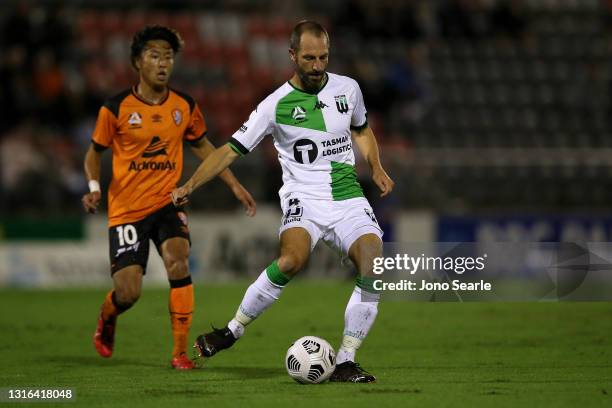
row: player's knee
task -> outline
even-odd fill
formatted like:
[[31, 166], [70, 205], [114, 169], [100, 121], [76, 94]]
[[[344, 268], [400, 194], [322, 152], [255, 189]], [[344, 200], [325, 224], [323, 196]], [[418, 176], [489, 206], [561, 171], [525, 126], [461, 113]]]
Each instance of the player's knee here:
[[170, 280], [183, 279], [189, 275], [188, 260], [187, 256], [183, 258], [179, 257], [172, 257], [169, 259], [164, 259], [165, 266], [167, 271], [168, 277]]
[[376, 236], [372, 234], [365, 235], [353, 244], [349, 251], [349, 256], [355, 265], [360, 275], [367, 276], [372, 274], [374, 259], [378, 257], [382, 256], [382, 241]]
[[354, 261], [356, 268], [360, 275], [367, 276], [372, 275], [374, 266], [374, 259], [382, 255], [376, 255], [372, 254], [367, 254], [360, 257]]
[[376, 257], [363, 257], [360, 261], [355, 263], [356, 268], [359, 275], [364, 276], [374, 276], [374, 266], [375, 258], [378, 258]]
[[279, 257], [278, 262], [279, 269], [285, 274], [289, 276], [295, 275], [305, 267], [307, 260], [307, 256], [302, 256], [296, 253], [292, 252], [287, 253], [283, 254]]

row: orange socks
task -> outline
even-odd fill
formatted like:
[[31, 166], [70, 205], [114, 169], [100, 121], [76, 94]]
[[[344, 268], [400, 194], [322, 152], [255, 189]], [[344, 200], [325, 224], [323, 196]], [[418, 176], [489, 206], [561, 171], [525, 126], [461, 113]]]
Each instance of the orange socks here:
[[[190, 275], [186, 278], [177, 280], [170, 280], [170, 286], [169, 309], [174, 340], [173, 357], [176, 357], [186, 352], [187, 340], [192, 320], [192, 316], [194, 305], [194, 292]], [[115, 319], [120, 314], [131, 306], [118, 305], [115, 296], [114, 290], [110, 290], [107, 294], [101, 309], [101, 316], [104, 321]]]
[[104, 321], [107, 321], [111, 319], [115, 318], [125, 310], [119, 308], [116, 304], [115, 298], [115, 294], [114, 290], [110, 290], [107, 294], [101, 309], [101, 316]]
[[190, 275], [186, 278], [177, 280], [170, 280], [170, 286], [169, 309], [172, 327], [173, 336], [174, 340], [173, 357], [177, 357], [181, 354], [186, 352], [187, 339], [192, 320], [192, 316], [194, 305], [194, 292]]

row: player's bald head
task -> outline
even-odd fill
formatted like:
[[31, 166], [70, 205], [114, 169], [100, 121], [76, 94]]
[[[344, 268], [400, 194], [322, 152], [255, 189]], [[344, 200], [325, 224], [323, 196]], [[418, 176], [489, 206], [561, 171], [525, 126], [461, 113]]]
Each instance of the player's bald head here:
[[298, 51], [300, 48], [302, 36], [304, 33], [308, 33], [318, 38], [324, 37], [328, 47], [329, 47], [329, 36], [327, 32], [322, 25], [314, 21], [307, 20], [303, 20], [298, 23], [293, 29], [291, 33], [289, 46], [291, 50]]

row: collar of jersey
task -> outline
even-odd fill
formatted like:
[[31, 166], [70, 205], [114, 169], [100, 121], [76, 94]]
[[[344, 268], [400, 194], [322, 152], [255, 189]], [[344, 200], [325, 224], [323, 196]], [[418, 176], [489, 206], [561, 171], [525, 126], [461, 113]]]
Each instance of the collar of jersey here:
[[145, 100], [139, 96], [136, 90], [136, 86], [133, 86], [131, 90], [132, 95], [140, 101], [150, 106], [157, 106], [161, 105], [165, 103], [169, 97], [171, 90], [172, 89], [168, 88], [168, 92], [163, 100], [156, 104], [151, 103]]
[[329, 81], [329, 76], [326, 72], [325, 75], [325, 79], [323, 85], [315, 92], [309, 92], [305, 90], [300, 89], [295, 86], [288, 80], [287, 82], [291, 87], [300, 92], [312, 95], [316, 95], [322, 91], [325, 87]]

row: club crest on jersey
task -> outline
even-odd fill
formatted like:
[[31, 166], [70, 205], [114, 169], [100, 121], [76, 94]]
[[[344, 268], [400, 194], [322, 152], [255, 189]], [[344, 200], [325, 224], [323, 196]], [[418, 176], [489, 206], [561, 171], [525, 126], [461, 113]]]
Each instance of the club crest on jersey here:
[[132, 112], [134, 113], [131, 113], [128, 119], [128, 124], [129, 124], [131, 128], [141, 127], [142, 125], [142, 119], [141, 115], [137, 112]]
[[172, 116], [175, 124], [178, 126], [182, 123], [182, 114], [180, 110], [176, 109], [172, 111]]
[[293, 119], [297, 122], [296, 123], [305, 121], [306, 119], [306, 112], [304, 108], [300, 106], [295, 106], [297, 107], [294, 107], [291, 114]]
[[342, 113], [343, 114], [348, 113], [349, 109], [348, 101], [345, 95], [338, 95], [334, 97], [336, 105], [338, 112]]

